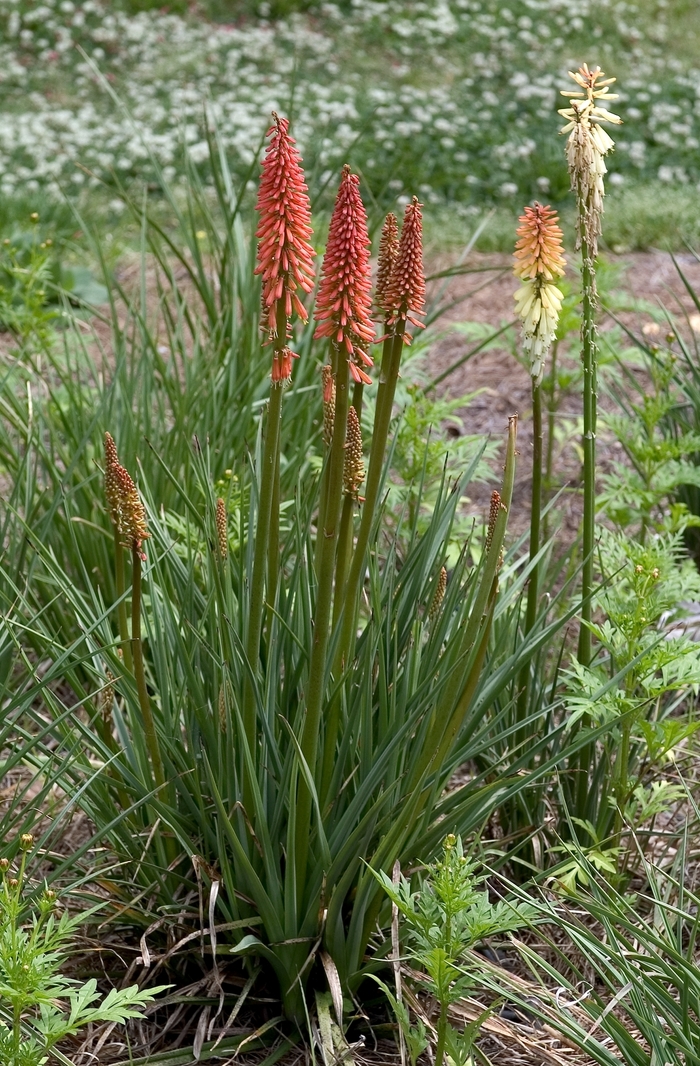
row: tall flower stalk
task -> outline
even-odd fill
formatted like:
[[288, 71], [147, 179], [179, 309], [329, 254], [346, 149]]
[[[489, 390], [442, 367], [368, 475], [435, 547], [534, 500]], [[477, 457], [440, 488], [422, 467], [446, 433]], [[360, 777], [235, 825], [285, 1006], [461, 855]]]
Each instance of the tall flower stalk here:
[[570, 101], [570, 107], [558, 111], [567, 121], [560, 133], [568, 134], [566, 153], [572, 189], [576, 196], [577, 214], [577, 248], [582, 253], [582, 306], [581, 351], [583, 367], [583, 424], [584, 487], [582, 601], [578, 657], [581, 665], [589, 665], [592, 655], [590, 623], [591, 619], [593, 582], [593, 560], [595, 540], [596, 483], [597, 361], [597, 338], [596, 315], [598, 306], [595, 267], [603, 213], [605, 157], [615, 144], [600, 123], [619, 124], [622, 120], [599, 103], [618, 98], [608, 90], [615, 78], [606, 79], [599, 67], [590, 69], [585, 63], [577, 72], [568, 72], [579, 88], [562, 92]]
[[[367, 370], [373, 364], [366, 348], [374, 341], [375, 332], [371, 317], [370, 243], [365, 209], [359, 191], [359, 179], [346, 164], [343, 170], [331, 220], [315, 313], [318, 324], [315, 337], [329, 337], [331, 374], [334, 386], [332, 392], [334, 404], [332, 431], [328, 459], [318, 558], [317, 587], [305, 718], [300, 750], [312, 774], [316, 766], [325, 685], [337, 552], [347, 547], [338, 543], [341, 505], [345, 485], [346, 453], [350, 382], [371, 383]], [[296, 858], [297, 884], [303, 884], [308, 856], [312, 795], [304, 777], [299, 780], [296, 814]]]
[[[266, 578], [269, 601], [274, 602], [279, 547], [277, 517], [272, 515], [275, 502], [279, 505], [279, 457], [283, 389], [291, 378], [293, 353], [289, 346], [292, 316], [296, 313], [304, 322], [309, 317], [300, 295], [312, 291], [314, 274], [310, 202], [298, 151], [288, 131], [289, 121], [273, 113], [273, 122], [268, 132], [269, 142], [264, 159], [256, 208], [260, 216], [256, 235], [259, 241], [256, 273], [262, 277], [262, 327], [265, 345], [272, 345], [271, 387], [267, 415], [255, 534], [255, 542], [246, 639], [246, 651], [251, 670], [256, 674], [263, 621]], [[245, 687], [243, 706], [244, 727], [251, 757], [255, 758], [256, 717], [254, 689], [249, 680]]]
[[[547, 355], [555, 337], [563, 295], [557, 284], [566, 269], [562, 250], [562, 233], [555, 210], [536, 202], [532, 207], [526, 207], [517, 232], [514, 273], [523, 282], [515, 294], [517, 312], [522, 321], [524, 352], [529, 359], [532, 383], [533, 437], [531, 516], [529, 554], [531, 568], [528, 586], [525, 632], [529, 632], [535, 624], [539, 592], [539, 566], [535, 561], [540, 549], [541, 508], [543, 458], [543, 437], [541, 384]], [[521, 674], [518, 706], [519, 718], [525, 717], [527, 710], [529, 679], [529, 668], [526, 664]]]
[[411, 343], [407, 325], [424, 328], [420, 318], [425, 312], [425, 282], [422, 248], [422, 224], [421, 203], [414, 197], [406, 207], [400, 237], [396, 236], [396, 218], [392, 215], [387, 217], [381, 237], [376, 300], [385, 328], [384, 342], [365, 492], [365, 501], [345, 588], [337, 593], [343, 596], [342, 626], [335, 666], [335, 674], [342, 670], [353, 654], [359, 595], [365, 567], [365, 559], [378, 502], [395, 393], [403, 346]]
[[142, 562], [146, 559], [142, 543], [149, 538], [145, 510], [133, 480], [126, 469], [119, 462], [115, 442], [109, 433], [105, 433], [105, 492], [115, 533], [118, 558], [125, 547], [131, 554], [132, 567], [131, 656], [146, 743], [156, 786], [161, 789], [166, 783], [165, 773], [146, 682], [141, 633], [142, 586]]

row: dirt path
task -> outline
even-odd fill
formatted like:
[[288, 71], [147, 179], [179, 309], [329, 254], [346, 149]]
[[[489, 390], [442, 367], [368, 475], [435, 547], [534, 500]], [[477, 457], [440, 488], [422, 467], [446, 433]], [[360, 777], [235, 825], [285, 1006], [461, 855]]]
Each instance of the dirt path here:
[[[516, 413], [520, 416], [518, 448], [520, 455], [510, 530], [522, 532], [528, 524], [532, 445], [530, 377], [517, 361], [507, 343], [477, 355], [449, 376], [438, 389], [453, 396], [481, 389], [485, 390], [460, 412], [465, 433], [504, 436], [508, 415]], [[650, 340], [664, 338], [665, 328], [657, 326], [649, 313], [639, 309], [640, 300], [657, 307], [665, 306], [675, 317], [686, 316], [684, 331], [700, 330], [700, 317], [668, 253], [652, 252], [607, 257], [614, 276], [619, 274], [610, 291], [630, 295], [636, 303], [636, 309], [619, 312], [618, 318], [637, 333], [643, 331]], [[442, 322], [478, 322], [497, 327], [513, 319], [513, 295], [518, 283], [510, 272], [510, 256], [472, 256], [469, 260], [469, 267], [502, 267], [506, 271], [484, 286], [487, 275], [478, 273], [452, 280], [445, 295], [453, 299], [465, 297], [459, 305], [448, 312]], [[476, 342], [455, 331], [439, 341], [430, 352], [430, 375], [438, 375], [474, 347]], [[557, 441], [555, 470], [559, 484], [575, 489], [580, 481], [580, 460], [573, 436], [570, 443]], [[620, 445], [602, 430], [599, 434], [598, 460], [601, 473], [620, 459]], [[572, 493], [562, 511], [563, 532], [573, 537], [578, 529], [580, 516], [579, 493]], [[694, 290], [700, 294], [700, 265], [691, 254], [681, 254], [676, 259]], [[483, 516], [490, 494], [490, 486], [473, 485], [472, 506], [474, 513]], [[559, 419], [575, 420], [580, 415], [580, 397], [572, 392], [563, 401]], [[616, 325], [610, 316], [601, 316], [601, 338]], [[602, 390], [598, 404], [601, 410], [611, 409], [611, 403]], [[576, 336], [572, 334], [570, 358], [578, 358]], [[438, 268], [444, 269], [449, 264], [440, 262]]]

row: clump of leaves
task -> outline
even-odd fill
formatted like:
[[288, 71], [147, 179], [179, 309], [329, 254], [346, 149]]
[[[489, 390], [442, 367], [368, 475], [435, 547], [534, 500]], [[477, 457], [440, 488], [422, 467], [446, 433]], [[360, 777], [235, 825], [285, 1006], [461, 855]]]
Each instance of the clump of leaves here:
[[[403, 875], [396, 884], [384, 873], [374, 872], [403, 919], [403, 938], [402, 955], [420, 975], [420, 984], [438, 1002], [439, 1012], [436, 1027], [435, 1064], [443, 1066], [446, 1055], [453, 1066], [465, 1066], [470, 1063], [473, 1044], [488, 1011], [460, 1031], [453, 1027], [447, 1017], [450, 1005], [472, 993], [477, 983], [477, 975], [464, 959], [467, 952], [488, 937], [514, 930], [530, 922], [535, 912], [527, 903], [517, 903], [507, 900], [491, 903], [487, 889], [481, 887], [485, 877], [477, 873], [476, 863], [464, 855], [461, 838], [450, 833], [444, 840], [442, 858], [427, 866], [417, 891]], [[406, 1010], [383, 985], [395, 1009], [399, 1023], [408, 1037], [407, 1043], [413, 1062], [428, 1043], [424, 1026], [410, 1027]]]
[[137, 984], [123, 989], [113, 989], [102, 1000], [94, 978], [83, 984], [60, 973], [66, 958], [66, 945], [75, 938], [78, 928], [85, 920], [84, 913], [71, 918], [66, 911], [57, 916], [57, 895], [47, 887], [37, 896], [25, 876], [27, 857], [33, 845], [32, 834], [23, 834], [19, 842], [20, 866], [16, 871], [6, 857], [0, 860], [0, 1061], [5, 1066], [43, 1066], [53, 1060], [66, 1064], [68, 1059], [53, 1050], [58, 1042], [77, 1033], [90, 1023], [110, 1022], [119, 1023], [141, 1014], [142, 1009], [167, 985], [140, 992]]

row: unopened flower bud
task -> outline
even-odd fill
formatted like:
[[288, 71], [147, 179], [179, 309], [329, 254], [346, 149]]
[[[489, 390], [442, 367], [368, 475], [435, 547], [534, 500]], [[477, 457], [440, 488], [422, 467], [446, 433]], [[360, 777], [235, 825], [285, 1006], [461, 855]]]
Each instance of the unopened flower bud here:
[[216, 511], [215, 518], [217, 534], [219, 558], [223, 561], [227, 558], [228, 552], [227, 515], [225, 500], [218, 498], [216, 502]]
[[444, 598], [447, 584], [447, 569], [443, 566], [440, 571], [436, 588], [429, 610], [428, 615], [430, 620], [434, 619], [438, 614]]
[[498, 490], [494, 490], [491, 495], [491, 499], [487, 532], [486, 543], [486, 553], [490, 550], [495, 530], [496, 522], [498, 518], [502, 504], [500, 494]]
[[30, 833], [25, 833], [20, 836], [19, 846], [22, 851], [29, 851], [32, 847], [34, 843], [34, 836]]
[[345, 494], [357, 500], [359, 488], [365, 476], [361, 430], [359, 419], [355, 407], [351, 405], [348, 411], [347, 431], [345, 449], [343, 478]]

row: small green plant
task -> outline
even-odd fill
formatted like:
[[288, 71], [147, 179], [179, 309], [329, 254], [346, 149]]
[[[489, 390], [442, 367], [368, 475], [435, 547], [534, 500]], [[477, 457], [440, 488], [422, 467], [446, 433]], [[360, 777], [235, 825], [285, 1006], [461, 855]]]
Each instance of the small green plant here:
[[[455, 1066], [465, 1066], [472, 1062], [472, 1047], [488, 1010], [461, 1031], [454, 1028], [448, 1017], [450, 1005], [469, 995], [478, 984], [477, 974], [465, 962], [466, 952], [487, 938], [517, 929], [529, 922], [534, 911], [528, 904], [503, 900], [494, 904], [490, 902], [487, 890], [479, 887], [485, 878], [477, 873], [476, 863], [464, 855], [461, 838], [450, 833], [444, 840], [442, 858], [428, 865], [418, 891], [402, 875], [396, 884], [384, 873], [374, 872], [403, 919], [405, 931], [404, 957], [420, 974], [420, 984], [437, 1001], [439, 1013], [436, 1025], [435, 1064], [442, 1066], [446, 1059]], [[407, 1016], [405, 1009], [398, 1011], [399, 1022], [409, 1038], [408, 1045], [412, 1060], [425, 1036], [424, 1029], [406, 1026]]]
[[52, 1051], [58, 1042], [77, 1033], [90, 1023], [108, 1022], [119, 1023], [141, 1015], [142, 1009], [167, 985], [140, 992], [137, 984], [123, 989], [112, 989], [101, 1003], [96, 981], [92, 979], [83, 984], [60, 973], [60, 969], [66, 957], [66, 948], [85, 919], [84, 913], [71, 918], [66, 910], [57, 916], [57, 896], [48, 886], [40, 894], [26, 878], [27, 857], [34, 844], [33, 835], [26, 833], [19, 838], [19, 867], [15, 870], [7, 857], [0, 859], [0, 1058], [3, 1066], [43, 1066], [50, 1061], [69, 1062], [65, 1057]]
[[26, 344], [32, 337], [40, 341], [46, 340], [57, 316], [60, 312], [50, 299], [55, 289], [57, 265], [51, 237], [42, 240], [38, 230], [39, 216], [34, 212], [30, 217], [32, 230], [15, 238], [4, 238], [0, 247], [0, 328], [9, 331], [20, 344]]
[[[700, 489], [700, 468], [692, 459], [700, 450], [700, 432], [672, 424], [680, 399], [674, 380], [677, 374], [677, 358], [668, 347], [658, 348], [643, 364], [649, 380], [641, 381], [623, 365], [623, 377], [627, 391], [615, 390], [622, 412], [605, 417], [606, 424], [613, 430], [628, 460], [629, 466], [618, 465], [606, 475], [601, 500], [608, 516], [620, 529], [634, 529], [643, 542], [651, 533], [665, 531], [676, 532], [700, 525], [700, 517], [691, 513], [678, 497], [680, 489], [690, 486]], [[669, 332], [666, 343], [672, 344], [676, 336]]]
[[699, 576], [684, 553], [681, 534], [659, 534], [644, 545], [621, 534], [603, 531], [600, 540], [601, 569], [610, 584], [598, 599], [606, 614], [601, 621], [588, 623], [605, 654], [589, 667], [573, 662], [568, 677], [569, 727], [586, 720], [596, 727], [610, 727], [602, 748], [608, 754], [591, 773], [597, 787], [587, 790], [598, 809], [577, 810], [577, 817], [587, 817], [595, 827], [594, 842], [599, 843], [611, 832], [613, 847], [619, 845], [624, 823], [646, 811], [649, 818], [658, 814], [658, 802], [648, 790], [650, 776], [672, 749], [697, 729], [697, 724], [678, 715], [678, 707], [700, 683], [700, 660], [697, 644], [687, 636], [669, 635], [662, 627], [663, 620], [672, 618], [682, 599], [700, 594]]

